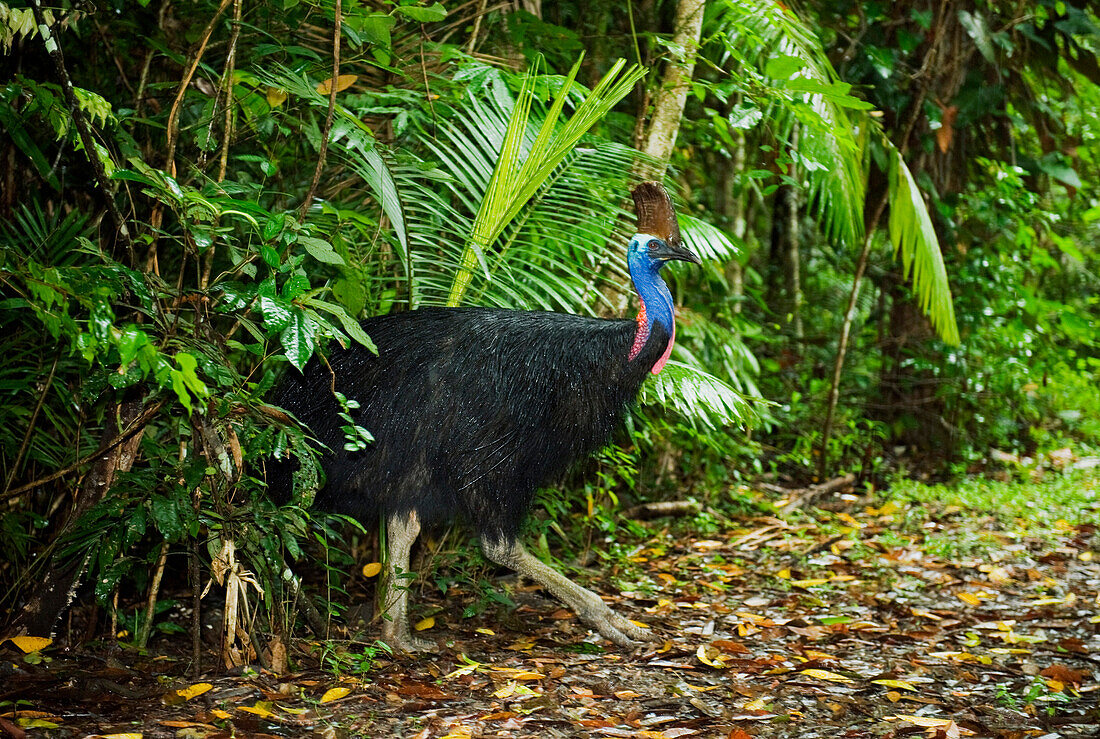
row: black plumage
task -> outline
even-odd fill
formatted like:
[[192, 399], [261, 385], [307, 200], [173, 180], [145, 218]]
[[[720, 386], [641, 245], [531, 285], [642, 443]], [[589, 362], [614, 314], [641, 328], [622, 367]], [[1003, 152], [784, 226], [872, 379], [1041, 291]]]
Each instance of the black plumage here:
[[[569, 468], [605, 444], [650, 371], [660, 368], [671, 342], [672, 308], [658, 270], [667, 259], [699, 260], [679, 244], [668, 196], [656, 183], [643, 183], [634, 193], [647, 234], [631, 240], [634, 281], [649, 280], [655, 303], [667, 302], [665, 322], [640, 320], [602, 319], [555, 313], [477, 308], [430, 308], [367, 319], [362, 325], [378, 348], [377, 356], [359, 345], [333, 352], [324, 363], [313, 359], [302, 374], [292, 372], [280, 388], [274, 402], [297, 416], [327, 448], [321, 459], [327, 478], [316, 505], [368, 522], [381, 517], [388, 523], [388, 582], [382, 600], [384, 638], [396, 647], [413, 650], [427, 645], [411, 637], [406, 622], [406, 590], [392, 583], [408, 565], [408, 551], [422, 525], [463, 517], [476, 531], [488, 557], [540, 582], [604, 635], [622, 645], [646, 636], [641, 629], [609, 610], [600, 599], [529, 555], [518, 541], [519, 530], [536, 490], [557, 481]], [[375, 437], [366, 449], [348, 452], [332, 388], [361, 404], [353, 417]], [[292, 462], [273, 460], [267, 471], [272, 489], [287, 492]]]
[[[368, 319], [361, 325], [379, 348], [377, 357], [360, 345], [330, 355], [327, 367], [314, 361], [303, 374], [293, 373], [282, 387], [277, 403], [297, 415], [331, 451], [322, 458], [328, 481], [315, 502], [324, 509], [348, 514], [364, 522], [417, 510], [423, 525], [463, 516], [481, 535], [515, 538], [535, 490], [559, 480], [571, 465], [604, 445], [669, 339], [663, 328], [634, 361], [627, 360], [636, 329], [635, 321], [597, 319], [565, 314], [471, 308], [429, 308]], [[325, 387], [335, 376], [335, 389], [362, 404], [352, 416], [375, 437], [364, 451], [345, 451], [337, 401]]]

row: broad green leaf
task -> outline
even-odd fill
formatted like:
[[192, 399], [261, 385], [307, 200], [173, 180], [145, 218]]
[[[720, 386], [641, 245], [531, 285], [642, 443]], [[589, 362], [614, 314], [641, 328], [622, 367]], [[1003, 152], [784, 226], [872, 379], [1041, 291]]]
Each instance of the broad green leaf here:
[[288, 322], [280, 335], [280, 341], [286, 356], [295, 367], [302, 370], [314, 352], [316, 344], [315, 337], [318, 327], [315, 321], [299, 308], [292, 308]]
[[391, 46], [391, 30], [396, 22], [394, 18], [384, 13], [375, 13], [360, 17], [356, 20], [349, 18], [349, 22], [363, 37], [367, 42], [379, 47], [387, 49]]
[[345, 277], [335, 281], [331, 288], [333, 296], [341, 303], [352, 316], [358, 316], [366, 306], [368, 296], [366, 287], [363, 283], [362, 279]]
[[806, 66], [806, 61], [801, 57], [783, 54], [772, 58], [767, 61], [764, 68], [764, 74], [775, 79], [782, 80], [788, 80], [792, 75], [801, 70]]
[[324, 301], [311, 299], [306, 301], [308, 305], [316, 310], [327, 312], [337, 318], [345, 332], [354, 340], [368, 349], [377, 355], [377, 348], [358, 321], [352, 318], [344, 308]]
[[437, 2], [429, 6], [399, 5], [393, 10], [416, 21], [424, 23], [441, 21], [447, 17], [447, 11], [443, 5]]
[[303, 293], [310, 289], [310, 283], [309, 278], [301, 274], [292, 274], [283, 285], [282, 292], [282, 297], [286, 300], [293, 300]]
[[267, 327], [273, 330], [281, 330], [290, 324], [292, 318], [293, 306], [280, 298], [263, 295], [259, 299], [260, 312]]
[[298, 235], [297, 241], [313, 258], [320, 262], [328, 264], [345, 265], [345, 260], [339, 255], [328, 241], [315, 237]]

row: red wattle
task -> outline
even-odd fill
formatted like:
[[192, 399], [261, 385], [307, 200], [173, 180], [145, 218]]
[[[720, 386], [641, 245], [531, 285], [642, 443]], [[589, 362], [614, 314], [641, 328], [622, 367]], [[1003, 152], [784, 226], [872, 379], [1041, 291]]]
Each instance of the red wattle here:
[[649, 336], [649, 326], [647, 320], [645, 306], [643, 302], [636, 318], [637, 328], [632, 347], [628, 356], [628, 360], [632, 360], [636, 358], [645, 344]]
[[669, 339], [667, 346], [664, 352], [651, 369], [651, 373], [655, 375], [660, 373], [670, 356], [674, 344], [675, 336], [675, 325], [672, 326], [672, 334]]
[[[642, 304], [636, 318], [637, 328], [632, 346], [628, 357], [631, 361], [636, 358], [648, 340], [650, 333], [650, 328], [647, 318], [644, 304]], [[650, 370], [652, 374], [659, 374], [665, 365], [670, 356], [675, 338], [675, 325], [672, 326], [672, 333], [664, 352]]]

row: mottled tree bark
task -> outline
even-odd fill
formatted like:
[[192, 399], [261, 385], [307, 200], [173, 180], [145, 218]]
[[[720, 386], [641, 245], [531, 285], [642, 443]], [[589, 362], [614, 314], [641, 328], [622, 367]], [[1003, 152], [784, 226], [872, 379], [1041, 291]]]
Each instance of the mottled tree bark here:
[[660, 180], [670, 159], [680, 126], [682, 116], [691, 84], [700, 40], [705, 4], [705, 0], [678, 0], [672, 46], [683, 49], [683, 57], [670, 60], [665, 69], [660, 88], [653, 99], [653, 112], [639, 148], [659, 163], [655, 172], [652, 166], [643, 167], [644, 177]]
[[[72, 507], [55, 541], [66, 534], [78, 520], [106, 495], [119, 473], [130, 469], [135, 461], [146, 419], [142, 418], [142, 394], [132, 387], [124, 399], [113, 407], [113, 421], [104, 432], [101, 447], [105, 451], [94, 460], [75, 496]], [[12, 625], [11, 633], [50, 637], [60, 615], [71, 601], [86, 564], [85, 560], [61, 561], [56, 555], [50, 558], [38, 589], [32, 594]]]

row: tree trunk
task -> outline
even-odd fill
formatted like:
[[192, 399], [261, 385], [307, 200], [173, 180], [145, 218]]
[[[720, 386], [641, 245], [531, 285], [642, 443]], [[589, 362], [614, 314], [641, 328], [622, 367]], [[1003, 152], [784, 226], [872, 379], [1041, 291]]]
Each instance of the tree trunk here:
[[665, 69], [660, 88], [654, 97], [653, 112], [641, 146], [642, 151], [658, 162], [655, 168], [648, 166], [643, 167], [644, 176], [654, 179], [661, 179], [670, 159], [677, 136], [691, 83], [700, 40], [705, 4], [705, 0], [679, 0], [676, 10], [675, 25], [672, 47], [684, 49], [683, 58], [669, 60]]
[[[717, 197], [716, 208], [734, 241], [740, 247], [744, 248], [747, 231], [746, 198], [744, 188], [736, 185], [738, 173], [744, 168], [745, 154], [745, 138], [743, 132], [737, 131], [735, 135], [736, 144], [730, 154], [729, 163], [719, 159], [717, 178]], [[743, 260], [748, 256], [743, 252], [739, 257], [728, 261], [726, 267], [726, 273], [730, 286], [730, 297], [733, 301], [732, 309], [734, 313], [741, 313], [744, 294]]]
[[[115, 405], [112, 417], [117, 421], [105, 430], [101, 444], [104, 453], [96, 458], [85, 477], [66, 520], [55, 539], [57, 541], [68, 532], [78, 520], [107, 494], [119, 473], [130, 469], [135, 461], [144, 428], [129, 428], [142, 417], [142, 393], [132, 387], [124, 399]], [[49, 559], [46, 571], [37, 590], [32, 594], [12, 625], [11, 633], [39, 636], [51, 636], [59, 616], [71, 601], [87, 560], [62, 561], [55, 555]], [[129, 436], [119, 441], [125, 433]]]

